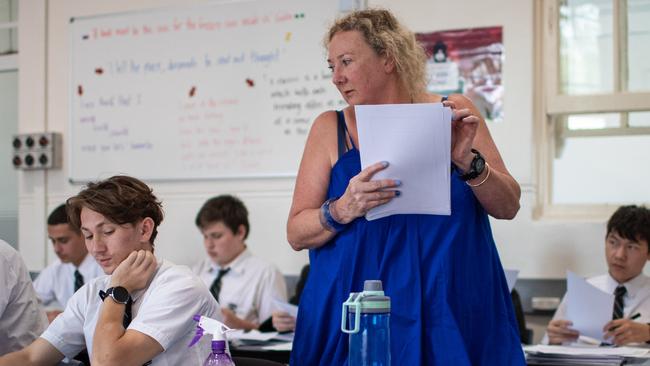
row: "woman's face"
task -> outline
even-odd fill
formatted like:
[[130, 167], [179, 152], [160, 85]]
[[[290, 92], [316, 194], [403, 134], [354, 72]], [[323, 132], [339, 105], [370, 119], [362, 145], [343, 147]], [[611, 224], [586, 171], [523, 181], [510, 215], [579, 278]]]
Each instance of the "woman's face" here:
[[365, 41], [361, 33], [357, 31], [347, 31], [337, 33], [333, 36], [328, 46], [328, 64], [333, 73], [333, 82], [346, 102], [350, 105], [373, 104], [382, 104], [381, 99], [385, 94], [389, 74], [393, 68], [387, 61], [385, 56], [378, 56]]

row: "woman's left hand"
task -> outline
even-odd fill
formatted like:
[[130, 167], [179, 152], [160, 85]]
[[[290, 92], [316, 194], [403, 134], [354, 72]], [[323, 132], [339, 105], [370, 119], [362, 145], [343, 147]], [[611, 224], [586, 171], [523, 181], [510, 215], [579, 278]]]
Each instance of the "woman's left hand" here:
[[456, 104], [452, 101], [443, 101], [443, 105], [452, 109], [451, 146], [451, 159], [454, 164], [463, 171], [469, 170], [471, 162], [474, 156], [471, 150], [479, 126], [480, 118], [472, 113], [469, 108], [457, 109]]

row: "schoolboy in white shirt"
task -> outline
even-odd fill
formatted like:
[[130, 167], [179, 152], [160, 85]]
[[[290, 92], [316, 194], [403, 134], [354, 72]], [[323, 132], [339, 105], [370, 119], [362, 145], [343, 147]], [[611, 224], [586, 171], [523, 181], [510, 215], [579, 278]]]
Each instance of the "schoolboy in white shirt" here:
[[[603, 326], [603, 332], [606, 338], [616, 345], [624, 345], [644, 343], [650, 341], [650, 278], [642, 274], [645, 264], [650, 258], [650, 210], [644, 207], [631, 205], [620, 207], [608, 221], [605, 245], [605, 255], [608, 267], [608, 274], [589, 278], [588, 282], [601, 290], [615, 295], [615, 301], [612, 316], [612, 320]], [[571, 328], [572, 322], [566, 319], [567, 306], [564, 298], [547, 328], [547, 333], [541, 343], [558, 344], [574, 342], [579, 340], [580, 334], [577, 330]]]
[[19, 253], [7, 243], [0, 239], [0, 356], [20, 349], [33, 342], [47, 327], [46, 317], [40, 305], [32, 284], [28, 271]]
[[46, 307], [53, 307], [46, 312], [50, 323], [64, 309], [72, 295], [87, 282], [94, 278], [105, 275], [93, 257], [89, 255], [81, 231], [70, 225], [64, 203], [52, 211], [47, 220], [47, 231], [58, 259], [42, 270], [34, 282], [34, 288], [39, 298]]
[[124, 176], [116, 176], [89, 185], [76, 196], [68, 200], [67, 209], [72, 225], [81, 229], [88, 249], [108, 276], [99, 277], [89, 282], [73, 295], [64, 311], [50, 325], [40, 338], [24, 349], [0, 358], [0, 366], [17, 365], [54, 365], [65, 357], [72, 357], [86, 346], [93, 365], [162, 365], [201, 364], [210, 352], [210, 340], [206, 339], [191, 348], [187, 347], [197, 328], [192, 316], [199, 314], [219, 320], [221, 316], [218, 305], [204, 284], [185, 267], [172, 264], [167, 261], [157, 261], [153, 254], [157, 229], [163, 218], [161, 205], [148, 186], [135, 178]]
[[274, 299], [285, 302], [287, 298], [286, 284], [283, 276], [275, 266], [253, 255], [247, 248], [245, 241], [250, 229], [247, 210], [242, 201], [230, 194], [211, 198], [205, 202], [196, 217], [196, 224], [203, 235], [205, 248], [208, 257], [193, 267], [193, 272], [201, 278], [221, 305], [224, 323], [233, 329], [258, 329], [260, 323], [271, 317], [275, 309], [273, 305]]

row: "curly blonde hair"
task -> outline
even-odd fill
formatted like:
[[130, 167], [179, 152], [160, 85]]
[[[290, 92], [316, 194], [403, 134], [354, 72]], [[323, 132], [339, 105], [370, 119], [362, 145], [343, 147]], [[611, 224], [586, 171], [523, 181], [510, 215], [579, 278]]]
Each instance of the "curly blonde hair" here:
[[394, 61], [398, 75], [404, 87], [408, 89], [410, 96], [414, 99], [426, 92], [426, 55], [422, 46], [416, 41], [414, 33], [402, 26], [396, 18], [386, 9], [368, 9], [353, 12], [336, 20], [327, 33], [324, 40], [324, 44], [326, 48], [336, 33], [348, 31], [359, 31], [363, 36], [367, 44], [379, 55], [385, 55]]

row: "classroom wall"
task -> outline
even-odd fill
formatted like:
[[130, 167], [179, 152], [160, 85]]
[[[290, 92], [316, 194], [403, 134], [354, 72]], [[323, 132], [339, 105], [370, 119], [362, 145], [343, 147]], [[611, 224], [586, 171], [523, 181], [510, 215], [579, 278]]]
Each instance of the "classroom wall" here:
[[[493, 230], [504, 267], [521, 270], [520, 276], [527, 278], [562, 278], [566, 267], [586, 276], [604, 272], [603, 248], [604, 222], [534, 221], [532, 211], [537, 187], [534, 180], [533, 111], [533, 0], [513, 0], [457, 1], [387, 0], [368, 3], [391, 8], [413, 31], [424, 31], [489, 26], [503, 26], [505, 53], [504, 79], [505, 95], [504, 99], [505, 121], [488, 126], [509, 169], [522, 186], [522, 209], [514, 221], [493, 221]], [[128, 1], [72, 0], [48, 2], [46, 7], [44, 0], [21, 0], [20, 5], [20, 77], [19, 128], [21, 132], [48, 130], [62, 132], [65, 139], [68, 117], [68, 62], [69, 48], [67, 25], [70, 17], [123, 11], [189, 3], [181, 0], [156, 1], [152, 0]], [[250, 209], [252, 228], [248, 243], [255, 253], [276, 263], [283, 272], [297, 274], [307, 259], [307, 252], [293, 252], [286, 241], [285, 226], [293, 188], [293, 179], [280, 178], [155, 183], [151, 184], [164, 203], [166, 215], [157, 244], [157, 253], [177, 263], [188, 264], [200, 258], [203, 252], [200, 236], [193, 223], [195, 213], [206, 198], [223, 193], [232, 193], [241, 197]], [[47, 212], [80, 189], [67, 181], [65, 161], [60, 171], [19, 173], [19, 225], [20, 247], [30, 270], [38, 270], [55, 258], [46, 240], [45, 221]]]

